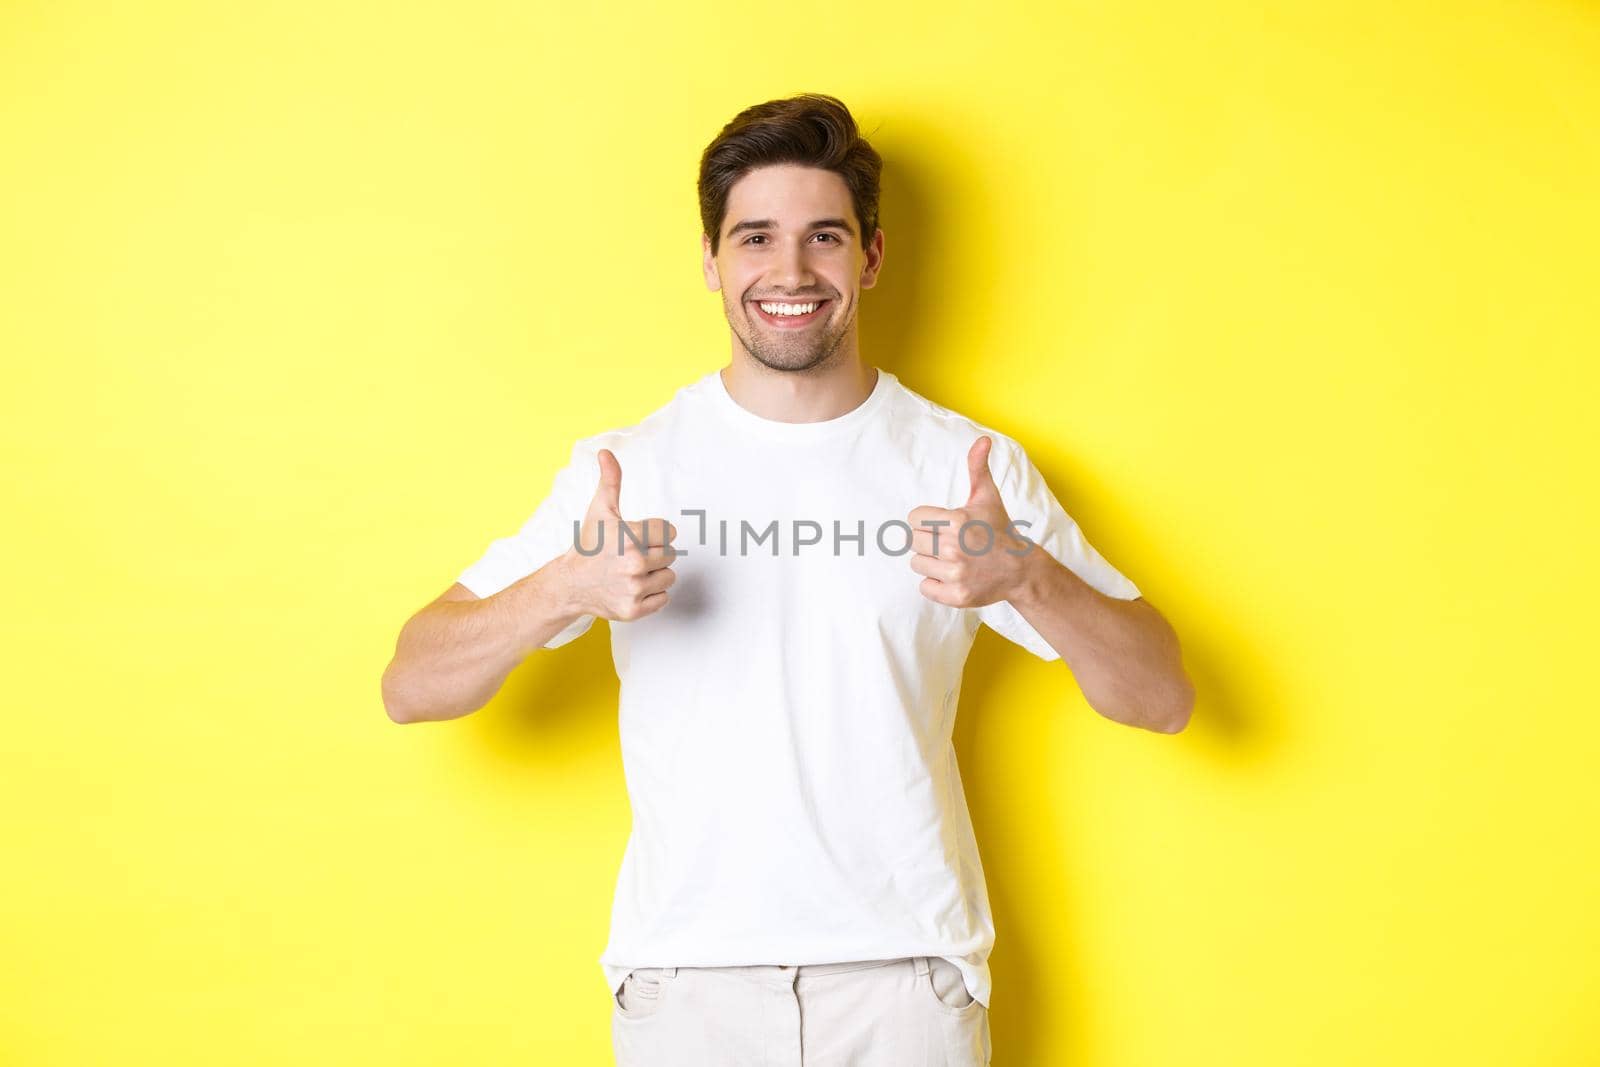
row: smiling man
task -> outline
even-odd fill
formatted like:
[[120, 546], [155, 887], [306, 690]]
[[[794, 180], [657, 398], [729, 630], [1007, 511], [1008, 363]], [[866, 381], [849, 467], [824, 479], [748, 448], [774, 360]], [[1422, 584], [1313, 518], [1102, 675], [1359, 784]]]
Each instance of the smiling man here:
[[618, 726], [633, 821], [613, 900], [610, 939], [599, 961], [611, 992], [613, 1047], [622, 1066], [987, 1064], [993, 919], [951, 738], [964, 661], [982, 624], [1047, 660], [1064, 660], [1093, 710], [1114, 721], [1167, 734], [1183, 729], [1195, 699], [1172, 628], [1089, 543], [1015, 440], [931, 401], [862, 359], [857, 326], [862, 293], [874, 285], [885, 256], [877, 209], [881, 161], [838, 99], [813, 93], [756, 105], [738, 114], [702, 153], [699, 182], [704, 280], [723, 297], [732, 361], [686, 385], [639, 423], [583, 438], [521, 530], [493, 541], [452, 587], [406, 622], [382, 684], [386, 710], [399, 723], [456, 718], [483, 706], [527, 655], [566, 644], [606, 617], [621, 688]]

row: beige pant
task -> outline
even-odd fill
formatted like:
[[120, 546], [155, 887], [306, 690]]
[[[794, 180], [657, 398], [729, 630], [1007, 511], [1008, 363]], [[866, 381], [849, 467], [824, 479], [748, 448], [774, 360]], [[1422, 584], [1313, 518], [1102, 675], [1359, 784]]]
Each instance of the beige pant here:
[[971, 998], [958, 967], [940, 957], [921, 957], [798, 966], [646, 967], [633, 969], [615, 996], [611, 1035], [618, 1067], [983, 1067], [991, 1062], [988, 1008]]

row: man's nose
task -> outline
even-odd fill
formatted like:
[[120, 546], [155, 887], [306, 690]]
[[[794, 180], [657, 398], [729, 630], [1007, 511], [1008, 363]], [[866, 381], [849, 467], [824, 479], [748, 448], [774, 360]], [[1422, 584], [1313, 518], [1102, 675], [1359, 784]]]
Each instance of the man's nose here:
[[815, 280], [810, 270], [804, 246], [800, 244], [790, 244], [782, 253], [774, 275], [774, 282], [784, 289], [791, 291], [801, 291]]

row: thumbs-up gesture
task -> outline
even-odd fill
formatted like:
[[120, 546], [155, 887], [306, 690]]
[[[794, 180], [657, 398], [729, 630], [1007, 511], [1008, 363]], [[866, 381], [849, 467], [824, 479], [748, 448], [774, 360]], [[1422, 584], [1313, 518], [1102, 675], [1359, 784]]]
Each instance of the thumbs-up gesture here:
[[619, 510], [621, 471], [619, 462], [609, 449], [598, 450], [599, 483], [581, 524], [578, 543], [564, 554], [569, 600], [580, 613], [618, 621], [630, 621], [659, 611], [668, 601], [667, 591], [676, 577], [670, 566], [677, 554], [671, 543], [678, 531], [666, 518], [651, 518], [629, 522], [622, 519]]
[[1000, 494], [987, 465], [992, 439], [984, 434], [976, 440], [967, 453], [970, 489], [966, 502], [956, 509], [921, 505], [910, 512], [907, 520], [912, 529], [910, 565], [913, 571], [925, 576], [919, 591], [934, 602], [960, 608], [984, 606], [1010, 597], [1024, 577], [1026, 553], [1036, 546], [1013, 531]]

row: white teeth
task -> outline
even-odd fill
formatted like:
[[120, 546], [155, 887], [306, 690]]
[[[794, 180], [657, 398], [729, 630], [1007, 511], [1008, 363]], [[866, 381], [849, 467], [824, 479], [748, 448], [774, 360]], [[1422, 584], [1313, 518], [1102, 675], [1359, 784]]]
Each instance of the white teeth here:
[[816, 302], [803, 304], [761, 303], [758, 306], [769, 315], [786, 316], [797, 316], [811, 313], [820, 305]]

